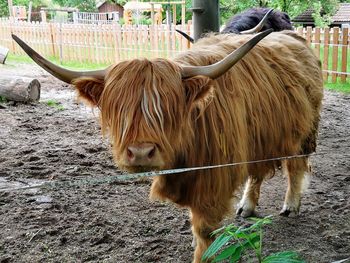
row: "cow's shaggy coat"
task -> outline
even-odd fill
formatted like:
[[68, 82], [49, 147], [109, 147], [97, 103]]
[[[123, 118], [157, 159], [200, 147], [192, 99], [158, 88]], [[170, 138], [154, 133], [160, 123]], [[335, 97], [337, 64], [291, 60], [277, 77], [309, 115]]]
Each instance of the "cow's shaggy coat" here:
[[[157, 169], [210, 165], [263, 159], [315, 152], [317, 133], [323, 89], [322, 77], [320, 63], [302, 38], [291, 32], [284, 31], [270, 34], [255, 47], [238, 63], [222, 76], [214, 80], [201, 76], [185, 79], [181, 79], [181, 65], [207, 65], [218, 61], [247, 41], [252, 36], [242, 35], [213, 35], [199, 40], [192, 49], [181, 54], [173, 60], [160, 59], [152, 60], [143, 59], [122, 62], [113, 66], [106, 77], [104, 84], [92, 79], [80, 79], [75, 83], [82, 97], [97, 105], [101, 110], [102, 127], [104, 132], [108, 132], [113, 141], [113, 150], [116, 162], [121, 168], [139, 172], [143, 167], [128, 167], [123, 160], [127, 146], [132, 143], [152, 142], [159, 148]], [[239, 212], [252, 213], [258, 200], [261, 183], [264, 177], [272, 175], [281, 162], [266, 162], [252, 165], [245, 165], [173, 175], [161, 176], [154, 179], [151, 189], [151, 198], [171, 201], [190, 209], [194, 234], [197, 241], [195, 256], [195, 262], [199, 262], [202, 254], [211, 242], [209, 233], [218, 227], [224, 216], [230, 213], [233, 205], [232, 200], [235, 191], [249, 178]], [[304, 172], [309, 171], [307, 157], [285, 161], [282, 165], [288, 176], [289, 184], [282, 213], [287, 214], [291, 211], [298, 212]]]

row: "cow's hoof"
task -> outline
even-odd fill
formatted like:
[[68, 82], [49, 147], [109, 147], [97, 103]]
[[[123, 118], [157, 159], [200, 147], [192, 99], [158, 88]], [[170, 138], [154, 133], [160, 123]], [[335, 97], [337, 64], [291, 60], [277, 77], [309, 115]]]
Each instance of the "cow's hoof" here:
[[282, 209], [279, 214], [281, 216], [288, 217], [291, 211], [289, 209], [283, 210], [285, 209]]
[[251, 217], [251, 216], [255, 216], [255, 212], [254, 209], [246, 209], [242, 207], [239, 207], [236, 212], [236, 215], [240, 216], [244, 218]]
[[292, 213], [296, 214], [294, 215], [299, 215], [299, 207], [295, 207], [284, 205], [282, 209], [279, 214], [279, 215], [287, 217]]

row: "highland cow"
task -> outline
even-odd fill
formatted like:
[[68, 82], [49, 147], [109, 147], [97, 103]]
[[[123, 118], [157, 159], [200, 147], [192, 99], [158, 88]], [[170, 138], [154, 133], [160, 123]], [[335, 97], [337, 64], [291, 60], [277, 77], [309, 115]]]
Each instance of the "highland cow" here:
[[[102, 130], [109, 135], [113, 143], [112, 151], [117, 165], [120, 169], [133, 172], [222, 164], [310, 153], [315, 151], [323, 88], [322, 74], [319, 61], [303, 38], [290, 31], [272, 33], [263, 39], [270, 32], [265, 32], [254, 35], [239, 35], [223, 34], [207, 36], [194, 44], [192, 49], [184, 52], [174, 59], [135, 59], [118, 63], [105, 70], [88, 72], [69, 71], [47, 61], [16, 37], [17, 41], [36, 62], [57, 77], [69, 83], [73, 83], [83, 99], [100, 109]], [[309, 171], [308, 157], [249, 164], [222, 168], [154, 177], [150, 194], [151, 199], [168, 200], [190, 210], [193, 234], [196, 240], [194, 262], [200, 262], [203, 253], [213, 240], [210, 234], [231, 211], [234, 194], [246, 182], [245, 192], [236, 213], [246, 216], [252, 214], [258, 201], [261, 183], [281, 165], [288, 179], [288, 186], [281, 214], [286, 216], [291, 212], [299, 213], [304, 174]]]

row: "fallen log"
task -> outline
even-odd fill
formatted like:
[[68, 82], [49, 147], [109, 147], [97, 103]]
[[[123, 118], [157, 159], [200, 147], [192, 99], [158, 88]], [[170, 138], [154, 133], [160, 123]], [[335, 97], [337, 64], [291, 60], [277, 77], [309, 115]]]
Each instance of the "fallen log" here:
[[0, 62], [1, 64], [5, 64], [6, 59], [9, 51], [9, 49], [0, 46]]
[[10, 101], [25, 102], [34, 102], [39, 100], [40, 96], [40, 87], [41, 87], [40, 83], [37, 79], [33, 79], [25, 77], [0, 77], [0, 95]]

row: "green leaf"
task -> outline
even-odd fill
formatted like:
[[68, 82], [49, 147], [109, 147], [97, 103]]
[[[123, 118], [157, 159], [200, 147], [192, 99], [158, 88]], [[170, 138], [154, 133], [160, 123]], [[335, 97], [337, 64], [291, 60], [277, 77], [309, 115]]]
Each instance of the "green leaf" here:
[[257, 239], [256, 238], [256, 236], [259, 236], [260, 239], [259, 233], [257, 232], [246, 233], [242, 231], [242, 232], [239, 233], [235, 233], [235, 237], [238, 238], [243, 238], [247, 240]]
[[232, 236], [228, 236], [224, 233], [217, 238], [215, 240], [208, 248], [202, 257], [202, 260], [206, 260], [213, 256], [216, 253], [230, 240], [232, 239]]
[[223, 226], [218, 229], [217, 229], [212, 232], [211, 231], [211, 236], [215, 235], [221, 232], [228, 231], [233, 227], [236, 227], [232, 224], [231, 224], [227, 226]]
[[218, 262], [228, 258], [229, 257], [235, 254], [235, 252], [240, 246], [240, 244], [235, 244], [233, 245], [232, 245], [223, 250], [218, 256], [216, 256], [213, 262]]
[[244, 249], [243, 247], [239, 246], [236, 250], [234, 254], [232, 255], [230, 259], [230, 263], [233, 263], [238, 261], [241, 257], [242, 252]]
[[247, 219], [255, 222], [258, 222], [263, 221], [269, 223], [267, 222], [272, 222], [272, 220], [271, 220], [273, 216], [274, 215], [270, 215], [263, 218], [251, 217], [250, 217]]
[[251, 238], [246, 239], [245, 241], [241, 243], [241, 246], [245, 249], [251, 249], [255, 250], [260, 244], [260, 236], [256, 233], [252, 233]]
[[296, 252], [292, 251], [284, 251], [286, 252], [281, 252], [275, 253], [264, 258], [262, 262], [263, 263], [305, 263], [307, 262], [300, 258], [300, 257]]

